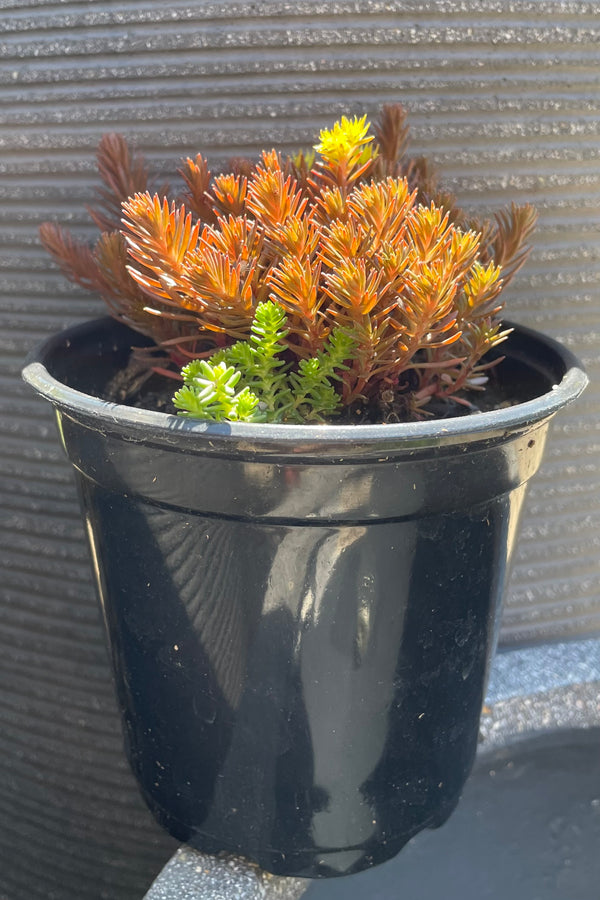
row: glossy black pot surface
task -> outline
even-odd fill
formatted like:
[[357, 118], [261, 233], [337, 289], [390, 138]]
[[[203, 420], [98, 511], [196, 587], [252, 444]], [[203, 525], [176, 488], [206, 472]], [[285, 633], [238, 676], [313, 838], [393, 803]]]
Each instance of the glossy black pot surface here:
[[584, 389], [586, 377], [564, 348], [525, 329], [517, 329], [503, 348], [502, 378], [515, 387], [518, 406], [456, 419], [384, 426], [277, 426], [208, 424], [121, 406], [97, 398], [140, 337], [108, 319], [68, 330], [47, 342], [25, 371], [25, 378], [55, 405], [63, 443], [75, 468], [110, 645], [129, 759], [151, 811], [171, 834], [208, 852], [237, 851], [274, 873], [317, 877], [353, 873], [393, 856], [421, 828], [440, 825], [455, 807], [474, 758], [487, 670], [494, 645], [499, 610], [527, 479], [539, 468], [549, 418]]

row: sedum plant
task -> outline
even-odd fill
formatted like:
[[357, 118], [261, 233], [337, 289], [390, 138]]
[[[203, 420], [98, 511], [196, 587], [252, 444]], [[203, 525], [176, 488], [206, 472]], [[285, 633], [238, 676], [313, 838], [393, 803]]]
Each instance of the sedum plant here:
[[510, 207], [484, 223], [468, 218], [449, 194], [440, 191], [427, 161], [405, 157], [408, 130], [403, 108], [389, 105], [374, 128], [364, 117], [344, 118], [322, 131], [313, 151], [286, 158], [274, 150], [263, 153], [257, 164], [234, 159], [228, 171], [212, 176], [202, 154], [186, 161], [181, 171], [187, 189], [176, 201], [149, 189], [149, 175], [142, 160], [117, 136], [104, 137], [99, 150], [99, 169], [105, 185], [91, 216], [103, 232], [93, 248], [51, 223], [41, 227], [42, 241], [72, 280], [101, 294], [113, 315], [154, 340], [156, 349], [137, 352], [137, 368], [184, 380], [173, 401], [182, 414], [212, 419], [288, 422], [327, 420], [337, 416], [377, 421], [420, 418], [441, 401], [470, 405], [467, 393], [484, 389], [491, 362], [483, 357], [508, 336], [499, 319], [501, 291], [524, 262], [536, 216], [530, 205]]
[[197, 358], [182, 369], [184, 385], [174, 396], [174, 405], [182, 415], [215, 420], [274, 422], [301, 422], [323, 421], [337, 413], [342, 405], [342, 399], [333, 382], [341, 380], [341, 373], [348, 368], [344, 362], [351, 357], [354, 347], [353, 339], [339, 327], [333, 329], [323, 347], [314, 357], [300, 359], [295, 369], [285, 362], [286, 345], [285, 340], [289, 332], [285, 328], [287, 316], [279, 304], [269, 301], [258, 305], [251, 327], [250, 339], [215, 352], [209, 360]]

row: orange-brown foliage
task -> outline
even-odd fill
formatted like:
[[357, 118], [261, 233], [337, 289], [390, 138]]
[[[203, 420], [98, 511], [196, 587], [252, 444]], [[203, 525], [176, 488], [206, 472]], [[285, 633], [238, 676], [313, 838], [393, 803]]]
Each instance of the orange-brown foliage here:
[[[321, 154], [313, 164], [308, 155], [284, 160], [274, 151], [264, 153], [257, 166], [238, 160], [229, 172], [212, 177], [201, 154], [180, 169], [187, 188], [182, 203], [149, 192], [144, 164], [117, 136], [104, 137], [99, 154], [100, 173], [105, 184], [94, 219], [105, 232], [91, 249], [55, 225], [42, 225], [42, 241], [71, 279], [104, 297], [112, 314], [157, 341], [177, 367], [203, 343], [219, 346], [248, 336], [256, 304], [269, 298], [281, 304], [288, 317], [288, 350], [299, 357], [313, 356], [322, 347], [334, 324], [354, 335], [356, 351], [342, 379], [345, 403], [403, 388], [403, 374], [412, 371], [411, 408], [416, 415], [433, 396], [448, 396], [465, 387], [481, 388], [484, 353], [507, 336], [496, 319], [502, 306], [497, 297], [525, 260], [536, 215], [530, 206], [512, 207], [499, 213], [493, 222], [471, 223], [449, 194], [441, 195], [427, 161], [404, 158], [408, 126], [401, 106], [385, 107], [372, 139], [363, 120], [345, 121], [321, 135]], [[357, 146], [346, 145], [344, 128], [357, 136]], [[118, 205], [123, 223], [116, 225]]]

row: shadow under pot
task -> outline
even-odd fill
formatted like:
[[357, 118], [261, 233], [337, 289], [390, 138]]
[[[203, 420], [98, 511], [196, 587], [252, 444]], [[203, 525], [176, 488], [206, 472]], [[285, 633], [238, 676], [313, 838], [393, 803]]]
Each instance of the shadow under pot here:
[[141, 336], [107, 318], [65, 331], [46, 342], [25, 368], [24, 378], [55, 406], [62, 442], [75, 471], [110, 648], [129, 760], [150, 810], [170, 834], [208, 853], [227, 851], [243, 855], [275, 874], [314, 877], [345, 875], [386, 861], [422, 828], [440, 826], [454, 809], [475, 758], [480, 711], [526, 484], [540, 465], [549, 419], [584, 390], [586, 378], [574, 357], [559, 344], [518, 326], [505, 344], [499, 374], [510, 406], [459, 418], [388, 425], [304, 426], [205, 423], [106, 402], [102, 394]]

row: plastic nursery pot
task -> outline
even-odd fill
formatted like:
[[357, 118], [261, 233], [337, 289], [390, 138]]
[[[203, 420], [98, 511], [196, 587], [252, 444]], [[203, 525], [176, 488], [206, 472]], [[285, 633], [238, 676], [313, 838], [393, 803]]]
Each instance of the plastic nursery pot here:
[[25, 380], [55, 405], [61, 437], [76, 474], [110, 646], [129, 759], [151, 811], [171, 834], [207, 852], [236, 851], [273, 873], [317, 877], [353, 873], [393, 857], [418, 830], [442, 824], [456, 804], [474, 759], [488, 664], [493, 650], [500, 606], [526, 484], [540, 464], [549, 418], [582, 392], [587, 380], [573, 356], [554, 342], [520, 327], [503, 346], [502, 380], [518, 403], [512, 407], [454, 419], [376, 426], [298, 426], [206, 424], [100, 400], [106, 384], [127, 359], [130, 345], [144, 341], [124, 326], [104, 319], [68, 330], [48, 341], [24, 370]]

